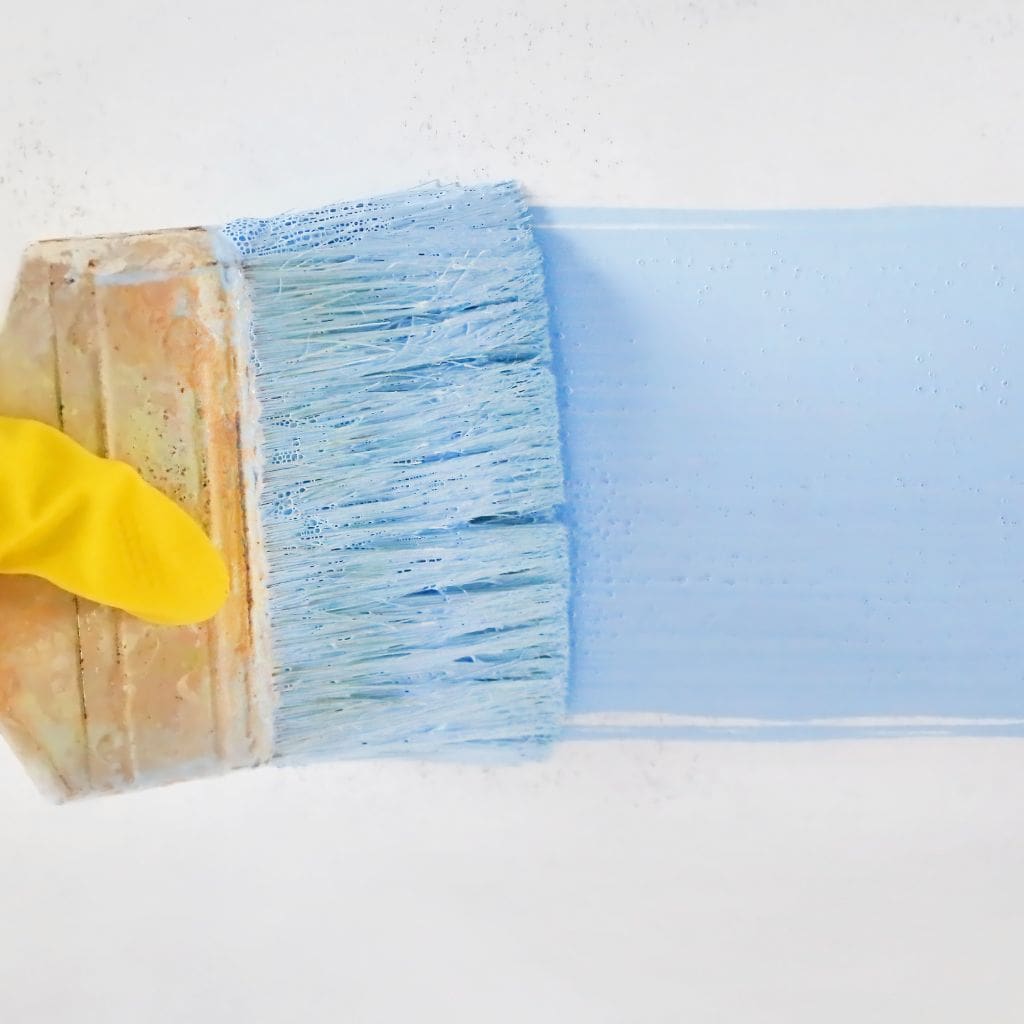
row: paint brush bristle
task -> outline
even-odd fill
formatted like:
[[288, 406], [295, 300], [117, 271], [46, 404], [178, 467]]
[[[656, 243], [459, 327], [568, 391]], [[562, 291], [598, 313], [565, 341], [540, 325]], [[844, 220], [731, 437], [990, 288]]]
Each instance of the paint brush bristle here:
[[224, 230], [239, 250], [251, 308], [255, 387], [261, 412], [264, 470], [260, 511], [265, 533], [277, 703], [275, 756], [433, 754], [467, 744], [515, 745], [549, 740], [562, 718], [567, 662], [567, 542], [559, 512], [564, 493], [542, 265], [517, 187], [505, 184], [476, 188], [430, 187], [385, 198], [262, 221], [236, 221]]

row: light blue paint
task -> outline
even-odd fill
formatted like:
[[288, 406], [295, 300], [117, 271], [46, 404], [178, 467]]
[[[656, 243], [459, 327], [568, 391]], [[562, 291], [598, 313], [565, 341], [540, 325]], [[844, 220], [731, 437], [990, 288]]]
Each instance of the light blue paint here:
[[[545, 260], [561, 395], [575, 554], [574, 667], [569, 703], [576, 734], [767, 735], [788, 737], [881, 731], [1020, 732], [1024, 708], [1024, 392], [1024, 210], [886, 210], [861, 212], [729, 213], [539, 209], [532, 212]], [[638, 711], [693, 716], [674, 724], [630, 725]], [[917, 725], [905, 716], [937, 716]]]

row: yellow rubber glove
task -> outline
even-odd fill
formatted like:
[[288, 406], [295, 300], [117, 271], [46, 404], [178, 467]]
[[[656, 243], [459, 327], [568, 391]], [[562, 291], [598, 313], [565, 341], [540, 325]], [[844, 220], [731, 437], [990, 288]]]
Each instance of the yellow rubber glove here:
[[0, 416], [0, 572], [37, 575], [76, 595], [121, 609], [155, 624], [178, 625], [200, 622], [214, 615], [226, 599], [230, 580], [223, 560], [197, 523], [173, 502], [143, 480], [136, 471], [124, 463], [95, 456], [56, 429], [37, 422]]

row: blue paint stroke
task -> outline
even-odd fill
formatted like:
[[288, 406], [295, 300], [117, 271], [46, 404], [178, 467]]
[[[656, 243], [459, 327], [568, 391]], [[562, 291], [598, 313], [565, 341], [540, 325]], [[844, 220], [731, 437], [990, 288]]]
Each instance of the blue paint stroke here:
[[1020, 734], [1024, 725], [1024, 544], [1020, 525], [1024, 507], [1024, 211], [976, 209], [774, 213], [535, 209], [534, 223], [545, 260], [561, 397], [570, 514], [574, 533], [573, 677], [570, 689], [570, 735], [824, 736], [929, 732]]

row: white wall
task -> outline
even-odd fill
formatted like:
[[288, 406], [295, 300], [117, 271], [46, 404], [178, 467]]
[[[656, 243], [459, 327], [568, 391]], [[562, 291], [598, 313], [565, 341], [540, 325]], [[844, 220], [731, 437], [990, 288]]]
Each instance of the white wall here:
[[[246, 775], [58, 809], [41, 802], [6, 751], [0, 754], [0, 1013], [13, 1023], [90, 1022], [551, 1021], [1017, 1021], [1024, 994], [1018, 954], [1024, 911], [1024, 742], [924, 740], [819, 744], [566, 745], [547, 763], [514, 770], [359, 764]], [[0, 292], [12, 281], [20, 247], [32, 237], [225, 220], [443, 177], [520, 177], [541, 202], [750, 207], [924, 203], [1024, 203], [1024, 14], [1013, 0], [602, 2], [531, 0], [500, 11], [478, 2], [285, 3], [1, 3], [0, 88]]]

